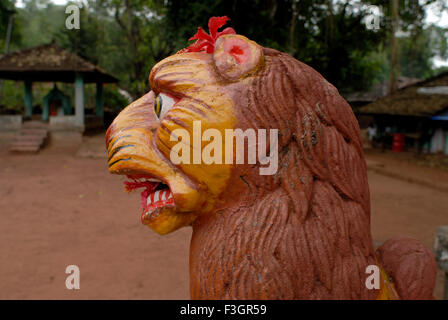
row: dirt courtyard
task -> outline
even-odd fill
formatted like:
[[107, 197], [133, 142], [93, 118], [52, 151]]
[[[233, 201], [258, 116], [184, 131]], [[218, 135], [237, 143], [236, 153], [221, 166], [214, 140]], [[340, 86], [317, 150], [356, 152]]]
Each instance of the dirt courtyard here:
[[[108, 174], [105, 157], [90, 158], [75, 156], [76, 151], [47, 148], [36, 155], [15, 155], [0, 152], [0, 257], [0, 299], [188, 299], [188, 253], [191, 230], [186, 228], [162, 237], [140, 224], [139, 194], [125, 194], [122, 184], [123, 178]], [[439, 225], [448, 225], [448, 192], [380, 174], [375, 170], [369, 170], [372, 210], [372, 231], [374, 240], [380, 242], [397, 235], [406, 235], [419, 239], [432, 250], [435, 228]], [[66, 267], [73, 264], [80, 267], [81, 290], [66, 290]], [[442, 291], [440, 275], [435, 297], [441, 298]], [[413, 170], [411, 165], [405, 170]]]

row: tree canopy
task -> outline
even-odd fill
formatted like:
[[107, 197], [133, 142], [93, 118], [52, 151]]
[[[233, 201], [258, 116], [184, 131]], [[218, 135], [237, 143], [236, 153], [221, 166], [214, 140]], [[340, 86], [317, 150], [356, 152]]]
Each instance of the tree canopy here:
[[[136, 97], [149, 90], [148, 79], [149, 71], [156, 62], [188, 45], [188, 40], [196, 31], [198, 26], [206, 27], [209, 17], [226, 15], [231, 19], [229, 25], [242, 34], [264, 46], [278, 49], [289, 53], [298, 59], [310, 65], [321, 73], [343, 93], [365, 90], [375, 83], [387, 79], [390, 66], [391, 8], [389, 0], [256, 0], [251, 1], [239, 0], [88, 0], [69, 2], [81, 6], [80, 30], [65, 28], [65, 6], [58, 6], [47, 0], [24, 0], [22, 8], [14, 7], [14, 0], [0, 0], [0, 43], [4, 45], [7, 21], [10, 13], [6, 9], [15, 9], [16, 14], [11, 45], [11, 49], [21, 49], [49, 42], [54, 39], [58, 44], [98, 65], [120, 79], [120, 86]], [[441, 10], [446, 10], [448, 0], [399, 0], [399, 69], [400, 75], [419, 78], [425, 78], [438, 72], [432, 62], [435, 55], [447, 59], [447, 30], [437, 26], [423, 24], [427, 5], [438, 5]], [[366, 19], [372, 14], [370, 5], [377, 5], [380, 9], [380, 29], [366, 28]]]

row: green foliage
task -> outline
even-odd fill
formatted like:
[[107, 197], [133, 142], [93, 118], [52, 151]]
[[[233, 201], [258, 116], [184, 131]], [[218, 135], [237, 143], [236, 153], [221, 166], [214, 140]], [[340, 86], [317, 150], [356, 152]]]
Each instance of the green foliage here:
[[[162, 17], [164, 11], [163, 2], [154, 0], [101, 0], [96, 3], [97, 8], [103, 9], [103, 16], [101, 19], [101, 23], [107, 20], [113, 25], [115, 33], [111, 35], [111, 39], [118, 40], [107, 44], [102, 48], [106, 51], [110, 44], [112, 48], [118, 44], [119, 55], [119, 59], [115, 59], [114, 66], [119, 66], [118, 74], [123, 76], [121, 79], [124, 86], [133, 96], [137, 97], [149, 90], [148, 78], [149, 72], [153, 65], [160, 60], [169, 55], [171, 51], [163, 35], [164, 25], [164, 21]], [[109, 57], [112, 61], [116, 57]]]
[[[389, 47], [391, 31], [390, 14], [391, 0], [252, 0], [85, 0], [74, 2], [82, 5], [79, 30], [69, 30], [65, 28], [65, 6], [54, 5], [48, 0], [24, 0], [24, 8], [17, 8], [11, 49], [21, 49], [49, 42], [53, 39], [61, 46], [94, 63], [120, 80], [119, 86], [136, 98], [149, 90], [148, 75], [154, 64], [188, 45], [188, 40], [200, 26], [206, 29], [209, 17], [227, 15], [231, 19], [228, 26], [264, 46], [287, 52], [318, 70], [343, 93], [368, 89], [372, 85], [389, 77]], [[432, 58], [436, 55], [448, 59], [447, 30], [433, 26], [424, 26], [425, 7], [433, 2], [439, 5], [442, 10], [447, 0], [400, 0], [400, 29], [408, 35], [399, 39], [400, 67], [401, 75], [422, 78], [435, 74]], [[6, 82], [2, 102], [19, 110], [23, 103], [23, 85]], [[115, 111], [127, 105], [127, 101], [118, 91], [118, 86], [105, 86], [105, 107]], [[379, 5], [383, 14], [381, 28], [377, 30], [368, 30], [365, 25], [365, 17], [369, 14], [366, 5]], [[14, 0], [0, 0], [0, 44], [3, 44], [7, 18], [4, 8], [13, 8]], [[88, 108], [93, 110], [95, 103], [95, 86], [86, 86], [86, 100]], [[35, 102], [53, 86], [48, 84], [34, 86]], [[73, 85], [61, 83], [60, 87], [66, 94], [73, 95]]]
[[129, 104], [129, 101], [122, 95], [118, 92], [118, 89], [116, 85], [112, 84], [110, 85], [105, 85], [104, 88], [103, 92], [104, 96], [104, 107], [105, 111], [108, 111], [113, 113], [117, 113], [122, 110], [121, 109]]
[[0, 105], [0, 114], [20, 114], [24, 112], [23, 102], [24, 98], [24, 87], [23, 83], [19, 82], [11, 81], [4, 81], [3, 85], [4, 83], [2, 94], [2, 101]]
[[[102, 50], [105, 34], [104, 29], [104, 25], [96, 16], [93, 12], [89, 12], [86, 6], [85, 6], [80, 9], [80, 29], [74, 29], [60, 28], [61, 25], [65, 26], [65, 17], [68, 15], [63, 14], [64, 20], [54, 34], [54, 37], [57, 44], [63, 47], [85, 59], [88, 60], [94, 64], [99, 64], [102, 57]], [[71, 5], [75, 3], [67, 3]]]
[[9, 0], [0, 0], [0, 35], [4, 38], [6, 31], [8, 23], [9, 17], [14, 6], [14, 4]]
[[21, 26], [17, 18], [17, 13], [14, 7], [16, 2], [13, 0], [0, 0], [0, 42], [1, 54], [5, 53], [5, 43], [8, 25], [11, 17], [13, 14], [11, 38], [9, 50], [10, 52], [19, 46], [21, 42]]
[[61, 29], [65, 27], [65, 7], [55, 5], [47, 0], [24, 0], [25, 7], [22, 9], [16, 9], [18, 12], [17, 18], [21, 27], [22, 41], [21, 48], [27, 48], [50, 42], [54, 39], [56, 33]]
[[[228, 15], [231, 19], [230, 25], [238, 32], [265, 46], [288, 52], [316, 69], [341, 90], [345, 92], [364, 89], [371, 85], [380, 66], [378, 60], [372, 61], [365, 58], [385, 36], [384, 32], [367, 30], [362, 19], [369, 13], [365, 10], [356, 10], [353, 1], [338, 1], [339, 5], [328, 0], [306, 0], [302, 1], [286, 0], [227, 1], [223, 0], [213, 1], [189, 1], [187, 5], [184, 1], [169, 0], [167, 4], [166, 18], [168, 29], [168, 37], [175, 46], [176, 50], [186, 46], [186, 40], [193, 35], [198, 26], [207, 27], [208, 16], [217, 15]], [[294, 23], [295, 29], [290, 28]]]
[[[437, 74], [444, 70], [444, 68], [436, 69], [433, 64], [432, 59], [436, 56], [446, 59], [447, 58], [444, 46], [446, 42], [446, 30], [437, 26], [432, 25], [424, 29], [421, 29], [419, 33], [398, 39], [399, 45], [399, 68], [401, 76], [406, 77], [424, 79]], [[374, 76], [374, 84], [382, 81], [389, 80], [389, 73], [390, 69], [389, 56], [390, 52], [388, 47], [381, 44], [376, 47], [378, 49], [370, 53], [366, 60], [377, 63], [380, 66]]]
[[400, 60], [401, 72], [403, 76], [420, 78], [424, 79], [433, 75], [432, 68], [432, 62], [431, 60], [435, 54], [434, 50], [430, 47], [431, 39], [430, 34], [432, 30], [428, 29], [412, 35], [408, 38], [400, 39], [400, 46], [401, 50], [400, 54], [401, 62]]

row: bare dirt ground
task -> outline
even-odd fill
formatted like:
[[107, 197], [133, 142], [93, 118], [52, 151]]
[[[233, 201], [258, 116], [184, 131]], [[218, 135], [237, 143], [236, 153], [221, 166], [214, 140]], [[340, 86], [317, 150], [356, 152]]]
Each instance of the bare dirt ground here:
[[[139, 194], [125, 194], [122, 185], [123, 178], [110, 175], [107, 170], [102, 136], [87, 138], [80, 150], [73, 148], [58, 149], [49, 147], [34, 155], [12, 155], [2, 151], [0, 160], [0, 299], [188, 299], [188, 250], [191, 231], [185, 228], [166, 236], [161, 237], [140, 224]], [[378, 168], [392, 168], [397, 164], [383, 155], [378, 157], [373, 154], [367, 156], [372, 205], [372, 231], [374, 240], [380, 242], [397, 235], [408, 235], [421, 240], [429, 249], [433, 247], [434, 232], [437, 225], [448, 225], [448, 193], [443, 190], [383, 174]], [[81, 290], [67, 290], [65, 286], [65, 268], [72, 264], [79, 266], [81, 275]], [[402, 171], [411, 176], [426, 177], [426, 168], [408, 163]], [[439, 299], [442, 294], [442, 278], [440, 274], [436, 295]]]

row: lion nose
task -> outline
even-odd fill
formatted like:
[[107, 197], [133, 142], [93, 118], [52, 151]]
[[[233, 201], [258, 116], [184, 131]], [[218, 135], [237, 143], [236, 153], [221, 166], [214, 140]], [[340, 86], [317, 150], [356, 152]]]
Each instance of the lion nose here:
[[113, 139], [129, 130], [136, 129], [146, 129], [157, 126], [158, 121], [153, 109], [155, 97], [154, 92], [151, 91], [124, 108], [114, 120], [106, 132], [106, 148], [108, 148]]
[[152, 133], [151, 129], [156, 128], [158, 121], [154, 112], [154, 94], [152, 91], [133, 102], [120, 112], [108, 129], [106, 133], [106, 146], [108, 153], [108, 163], [110, 171], [114, 173], [113, 167], [120, 162], [132, 160], [134, 158], [138, 158], [141, 148], [148, 140], [152, 138]]

